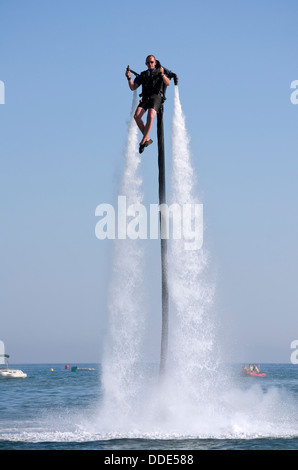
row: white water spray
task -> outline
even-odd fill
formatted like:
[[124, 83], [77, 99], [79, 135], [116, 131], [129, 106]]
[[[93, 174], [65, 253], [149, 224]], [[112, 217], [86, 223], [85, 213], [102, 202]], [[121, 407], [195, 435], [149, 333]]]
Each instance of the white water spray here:
[[[170, 295], [173, 301], [171, 314], [175, 317], [172, 334], [173, 338], [173, 350], [171, 357], [175, 365], [174, 369], [179, 377], [179, 383], [183, 385], [183, 392], [187, 395], [192, 392], [196, 395], [206, 393], [210, 379], [210, 374], [214, 369], [215, 358], [214, 353], [213, 322], [209, 308], [213, 299], [213, 287], [206, 279], [206, 269], [208, 265], [208, 257], [204, 247], [193, 250], [186, 250], [184, 240], [172, 240], [169, 262]], [[172, 203], [179, 204], [180, 208], [184, 204], [197, 205], [199, 201], [196, 192], [196, 180], [191, 160], [191, 154], [189, 146], [189, 137], [186, 129], [185, 120], [179, 97], [179, 89], [175, 85], [174, 108], [174, 113], [172, 125]], [[188, 213], [187, 227], [195, 226], [195, 215], [192, 211]], [[203, 386], [207, 387], [204, 391]]]
[[[113, 409], [117, 415], [120, 409], [122, 414], [129, 414], [133, 405], [134, 398], [138, 392], [138, 380], [136, 380], [136, 366], [139, 359], [144, 317], [144, 299], [142, 286], [143, 274], [143, 250], [138, 241], [127, 238], [123, 240], [115, 240], [113, 267], [113, 274], [109, 297], [110, 327], [110, 333], [107, 344], [107, 348], [103, 362], [103, 375], [102, 380], [104, 391], [104, 402], [107, 413], [113, 414]], [[133, 117], [137, 102], [137, 97], [134, 93], [131, 115], [128, 130], [128, 135], [125, 156], [125, 166], [121, 183], [120, 194], [126, 196], [127, 208], [132, 204], [141, 204], [143, 199], [141, 188], [142, 184], [142, 179], [139, 173], [140, 158], [138, 152], [138, 130]]]
[[[149, 397], [142, 389], [141, 379], [137, 366], [137, 362], [140, 354], [144, 321], [144, 301], [141, 287], [143, 275], [143, 251], [135, 240], [124, 239], [115, 241], [114, 271], [110, 293], [110, 328], [109, 349], [103, 364], [104, 405], [103, 409], [110, 418], [113, 411], [118, 418], [131, 421], [138, 402], [142, 408], [146, 406], [154, 421], [162, 405], [165, 414], [176, 405], [177, 399], [182, 404], [192, 405], [205, 392], [211, 370], [213, 341], [211, 320], [207, 315], [207, 308], [212, 298], [212, 290], [204, 280], [204, 273], [207, 263], [207, 257], [204, 250], [185, 250], [185, 240], [173, 240], [168, 255], [168, 262], [170, 278], [170, 294], [172, 298], [170, 320], [175, 319], [170, 329], [171, 351], [167, 379], [163, 386], [170, 386], [172, 401], [163, 404], [163, 395], [164, 389], [160, 389], [160, 394], [155, 388], [156, 397]], [[180, 103], [178, 87], [175, 86], [173, 129], [172, 198], [171, 202], [182, 206], [186, 204], [193, 206], [198, 203], [195, 193], [195, 180], [189, 148], [189, 139], [185, 125], [185, 120]], [[133, 118], [133, 111], [136, 105], [134, 100], [129, 128], [125, 158], [126, 162], [122, 182], [121, 193], [127, 197], [127, 205], [142, 202], [143, 196], [141, 189], [142, 181], [138, 171], [140, 160], [137, 150], [138, 131]], [[184, 221], [188, 227], [192, 227], [195, 214], [189, 212], [188, 216], [190, 220]], [[145, 394], [151, 403], [143, 404]]]
[[[214, 289], [207, 276], [208, 256], [204, 248], [190, 250], [185, 248], [185, 238], [170, 240], [168, 254], [169, 294], [170, 298], [169, 333], [169, 352], [165, 377], [156, 392], [156, 398], [152, 408], [155, 421], [164, 432], [174, 435], [194, 435], [206, 431], [207, 417], [216, 412], [216, 400], [212, 399], [216, 395], [215, 384], [217, 377], [217, 360], [215, 352], [214, 325], [210, 307], [213, 300]], [[179, 97], [179, 89], [175, 85], [174, 112], [172, 126], [172, 142], [171, 205], [196, 207], [200, 205], [197, 194], [195, 173], [192, 165], [188, 134], [186, 129], [185, 120]], [[183, 225], [194, 228], [196, 219], [195, 211], [189, 211], [183, 221]]]

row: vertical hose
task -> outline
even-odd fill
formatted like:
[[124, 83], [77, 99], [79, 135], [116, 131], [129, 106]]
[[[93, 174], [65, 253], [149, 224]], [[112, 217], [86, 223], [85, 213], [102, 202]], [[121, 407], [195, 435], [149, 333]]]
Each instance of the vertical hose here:
[[[167, 239], [162, 237], [163, 228], [165, 227], [163, 211], [160, 211], [160, 223], [161, 245], [161, 262], [162, 284], [162, 323], [161, 344], [160, 367], [160, 375], [163, 375], [165, 369], [167, 357], [168, 343], [168, 290], [167, 255]], [[162, 106], [157, 115], [157, 126], [158, 148], [158, 157], [159, 179], [159, 204], [166, 204], [166, 192], [165, 169], [164, 135], [163, 118], [163, 108]]]

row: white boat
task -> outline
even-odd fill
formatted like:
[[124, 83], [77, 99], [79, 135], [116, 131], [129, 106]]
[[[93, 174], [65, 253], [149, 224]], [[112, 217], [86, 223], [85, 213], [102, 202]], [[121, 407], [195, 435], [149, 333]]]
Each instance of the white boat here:
[[5, 379], [22, 378], [26, 378], [27, 376], [28, 375], [21, 370], [17, 369], [9, 369], [8, 367], [6, 368], [0, 368], [0, 379]]
[[[7, 359], [9, 358], [9, 355], [5, 354], [3, 341], [0, 340], [0, 379], [5, 379], [22, 378], [26, 378], [28, 375], [21, 370], [17, 369], [9, 369], [8, 367], [8, 363]], [[2, 366], [6, 363], [6, 367]]]

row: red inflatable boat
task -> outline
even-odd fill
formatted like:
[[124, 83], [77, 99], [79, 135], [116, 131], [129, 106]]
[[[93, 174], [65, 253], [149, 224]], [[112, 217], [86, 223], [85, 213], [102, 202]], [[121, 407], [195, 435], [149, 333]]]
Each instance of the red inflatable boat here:
[[242, 376], [260, 377], [266, 377], [266, 373], [262, 372], [255, 372], [243, 369], [242, 368], [242, 373], [241, 371]]

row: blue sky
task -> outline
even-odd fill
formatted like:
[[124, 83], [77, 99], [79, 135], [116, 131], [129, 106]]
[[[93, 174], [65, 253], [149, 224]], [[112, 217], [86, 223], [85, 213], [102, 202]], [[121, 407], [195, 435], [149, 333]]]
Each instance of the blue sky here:
[[[0, 0], [0, 79], [5, 85], [5, 104], [0, 106], [0, 134], [1, 248], [0, 291], [1, 337], [13, 362], [95, 362], [99, 360], [107, 323], [106, 292], [110, 276], [111, 242], [97, 240], [94, 233], [96, 223], [95, 208], [99, 203], [113, 203], [123, 165], [123, 154], [132, 99], [124, 74], [127, 65], [138, 71], [144, 70], [145, 55], [152, 52], [166, 66], [178, 74], [180, 96], [190, 137], [193, 162], [198, 178], [198, 186], [204, 208], [205, 228], [204, 243], [210, 254], [210, 270], [216, 279], [215, 312], [222, 325], [220, 338], [228, 358], [236, 361], [289, 362], [291, 353], [290, 342], [298, 338], [298, 292], [296, 286], [298, 262], [297, 178], [298, 174], [297, 143], [298, 106], [290, 103], [291, 82], [298, 79], [297, 54], [297, 1], [254, 0], [249, 2], [227, 0], [199, 1], [103, 2], [99, 0], [75, 1]], [[157, 159], [148, 157], [143, 161], [144, 187], [147, 201], [157, 203]], [[173, 91], [173, 84], [167, 92], [165, 119], [166, 148], [169, 166]], [[158, 291], [159, 249], [153, 241], [151, 263], [148, 267], [153, 287]], [[157, 317], [153, 327], [157, 337], [149, 349], [148, 358], [153, 357], [159, 346], [159, 325]]]

